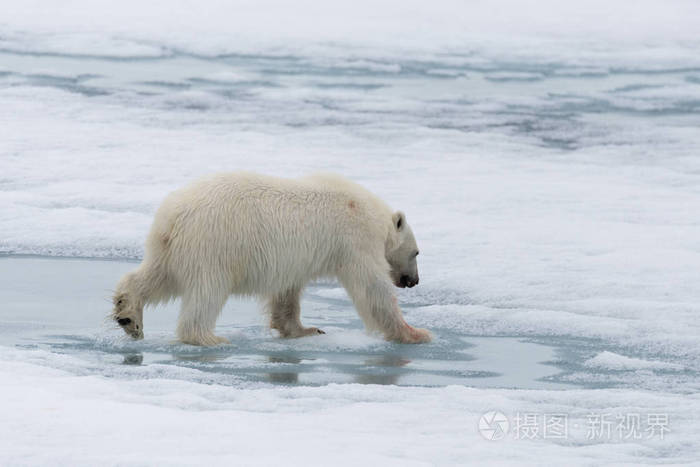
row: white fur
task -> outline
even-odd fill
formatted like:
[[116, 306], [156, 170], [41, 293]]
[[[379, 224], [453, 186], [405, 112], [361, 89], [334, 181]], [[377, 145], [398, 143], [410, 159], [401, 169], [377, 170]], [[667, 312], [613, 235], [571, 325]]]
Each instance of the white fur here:
[[182, 296], [182, 307], [177, 328], [178, 337], [183, 342], [201, 345], [213, 345], [226, 341], [213, 334], [218, 315], [231, 293], [267, 298], [272, 325], [285, 338], [323, 332], [315, 328], [304, 328], [299, 319], [299, 297], [302, 289], [310, 281], [320, 277], [337, 277], [347, 290], [367, 328], [383, 332], [386, 338], [403, 342], [428, 342], [431, 336], [427, 331], [410, 327], [404, 321], [393, 292], [392, 277], [408, 273], [417, 282], [415, 241], [402, 213], [393, 213], [386, 204], [360, 186], [334, 175], [316, 175], [298, 179], [285, 179], [246, 173], [226, 173], [205, 178], [170, 194], [159, 208], [147, 240], [145, 256], [139, 267], [122, 278], [116, 289], [114, 317], [122, 320], [124, 330], [136, 338], [143, 337], [142, 306]]

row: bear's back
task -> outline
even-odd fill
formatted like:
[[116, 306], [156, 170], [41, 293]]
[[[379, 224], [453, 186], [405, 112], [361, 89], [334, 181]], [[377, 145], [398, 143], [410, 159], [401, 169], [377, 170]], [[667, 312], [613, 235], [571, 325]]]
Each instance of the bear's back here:
[[382, 258], [391, 214], [384, 203], [362, 187], [338, 176], [322, 174], [296, 179], [288, 179], [241, 172], [215, 174], [199, 180], [169, 195], [157, 213], [151, 236], [155, 242], [165, 238], [177, 264], [192, 263], [188, 269], [219, 264], [222, 258], [236, 258], [232, 262], [222, 265], [223, 271], [242, 292], [251, 293], [269, 288], [273, 282], [280, 287], [322, 276], [333, 275], [339, 265], [358, 252], [371, 250]]

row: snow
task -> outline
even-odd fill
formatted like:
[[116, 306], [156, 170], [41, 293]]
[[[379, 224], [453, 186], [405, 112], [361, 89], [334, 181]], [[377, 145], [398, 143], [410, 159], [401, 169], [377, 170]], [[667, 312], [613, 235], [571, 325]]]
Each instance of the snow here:
[[584, 362], [584, 365], [590, 367], [614, 370], [632, 370], [655, 369], [665, 369], [676, 370], [683, 369], [681, 366], [667, 362], [651, 361], [635, 358], [628, 357], [610, 352], [606, 351], [600, 353], [594, 357]]
[[[327, 465], [330, 458], [334, 464], [427, 465], [432, 463], [470, 465], [540, 464], [543, 459], [552, 464], [653, 463], [668, 455], [678, 464], [698, 459], [688, 453], [697, 452], [700, 433], [696, 420], [700, 413], [700, 401], [695, 397], [681, 397], [630, 390], [513, 391], [476, 389], [460, 386], [427, 389], [364, 385], [330, 385], [318, 387], [238, 389], [159, 378], [131, 381], [93, 376], [75, 376], [67, 372], [27, 364], [12, 358], [17, 353], [3, 348], [0, 372], [3, 378], [3, 423], [0, 427], [0, 447], [5, 464], [103, 465], [188, 465], [205, 463], [209, 465], [271, 465], [283, 460], [293, 465]], [[518, 440], [486, 441], [475, 431], [479, 415], [496, 406], [507, 413], [532, 410], [569, 413], [572, 432], [569, 440]], [[641, 409], [670, 411], [673, 438], [627, 442], [588, 441], [586, 425], [590, 413], [637, 413]]]
[[[135, 2], [26, 0], [3, 10], [0, 28], [0, 262], [27, 255], [119, 259], [103, 270], [77, 262], [63, 270], [29, 261], [2, 266], [0, 351], [1, 409], [8, 422], [0, 426], [0, 464], [105, 464], [272, 463], [282, 455], [294, 463], [485, 463], [578, 464], [700, 462], [697, 394], [700, 387], [700, 330], [696, 314], [700, 296], [700, 136], [700, 40], [697, 33], [700, 4], [692, 1], [471, 2], [439, 1], [328, 2], [228, 1]], [[351, 375], [337, 369], [372, 354], [365, 367], [376, 370], [376, 359], [397, 349], [362, 332], [345, 293], [334, 283], [308, 289], [305, 315], [329, 334], [288, 344], [264, 333], [254, 305], [240, 305], [248, 312], [228, 315], [223, 332], [250, 352], [185, 366], [162, 362], [162, 354], [191, 355], [170, 341], [175, 309], [154, 314], [144, 348], [104, 335], [100, 300], [118, 275], [143, 255], [143, 242], [155, 210], [166, 193], [205, 173], [242, 169], [292, 177], [314, 171], [337, 171], [369, 188], [407, 215], [419, 242], [421, 286], [398, 293], [409, 322], [432, 329], [437, 342], [404, 356], [392, 375]], [[568, 440], [486, 442], [475, 430], [479, 415], [488, 410], [568, 413], [573, 431]], [[668, 437], [600, 442], [585, 439], [587, 413], [667, 413], [671, 419]], [[292, 388], [244, 378], [250, 367], [282, 370], [309, 365]], [[32, 285], [66, 274], [86, 290], [48, 288], [33, 306]], [[518, 352], [530, 380], [507, 368], [508, 351]], [[274, 352], [300, 357], [298, 364], [257, 359]], [[65, 324], [45, 318], [51, 297], [65, 318]], [[142, 357], [142, 365], [121, 365], [122, 350]], [[455, 358], [473, 354], [478, 357], [473, 366]], [[470, 371], [502, 373], [475, 377]]]

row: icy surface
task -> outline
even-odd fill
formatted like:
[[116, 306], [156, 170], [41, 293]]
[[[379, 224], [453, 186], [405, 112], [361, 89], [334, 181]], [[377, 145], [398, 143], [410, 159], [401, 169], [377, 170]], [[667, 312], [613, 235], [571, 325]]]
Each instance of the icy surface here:
[[627, 357], [607, 351], [605, 351], [584, 362], [584, 366], [615, 370], [630, 370], [653, 369], [683, 370], [683, 368], [679, 365], [664, 362], [652, 361]]
[[[110, 285], [129, 264], [111, 261], [103, 268], [66, 260], [47, 267], [28, 260], [4, 265], [0, 315], [2, 403], [1, 463], [139, 463], [172, 464], [193, 462], [197, 456], [222, 463], [270, 463], [276, 456], [261, 439], [269, 434], [292, 463], [327, 464], [328, 455], [349, 463], [483, 463], [484, 456], [504, 464], [552, 459], [552, 464], [615, 462], [687, 462], [700, 460], [698, 409], [700, 266], [700, 4], [691, 1], [469, 2], [448, 1], [354, 2], [99, 1], [18, 1], [0, 15], [0, 253], [138, 260], [152, 214], [167, 192], [204, 173], [241, 169], [291, 176], [322, 170], [339, 172], [375, 191], [391, 205], [406, 212], [420, 243], [421, 286], [398, 294], [410, 322], [435, 330], [437, 341], [405, 352], [364, 333], [343, 292], [333, 284], [313, 285], [305, 297], [305, 319], [328, 330], [327, 336], [287, 344], [266, 333], [255, 303], [236, 303], [243, 313], [224, 312], [221, 331], [240, 345], [210, 354], [170, 344], [177, 306], [152, 313], [151, 332], [143, 343], [121, 342], [102, 327]], [[479, 414], [495, 408], [505, 413], [562, 411], [580, 424], [567, 440], [511, 440], [496, 444], [481, 439], [475, 429]], [[671, 430], [665, 439], [586, 440], [587, 413], [668, 413]], [[36, 289], [60, 269], [62, 279], [76, 277], [70, 287]], [[347, 446], [365, 445], [349, 458]]]
[[[482, 387], [559, 389], [573, 386], [554, 377], [560, 372], [552, 362], [557, 360], [555, 348], [515, 338], [482, 338], [443, 330], [431, 346], [397, 345], [365, 333], [349, 299], [323, 299], [324, 286], [309, 287], [303, 299], [304, 323], [322, 328], [326, 335], [289, 340], [280, 339], [266, 328], [260, 305], [252, 301], [233, 299], [228, 303], [218, 324], [217, 334], [230, 339], [231, 345], [203, 348], [173, 343], [178, 304], [148, 309], [144, 317], [145, 341], [132, 341], [112, 322], [106, 321], [109, 310], [109, 290], [124, 272], [134, 268], [134, 263], [72, 259], [18, 258], [0, 258], [0, 277], [7, 279], [0, 291], [4, 306], [0, 345], [37, 350], [29, 361], [58, 367], [85, 375], [97, 374], [133, 378], [142, 378], [168, 375], [172, 378], [231, 386], [253, 386], [270, 384], [315, 385], [335, 383], [388, 384], [418, 386], [441, 386], [459, 384]], [[408, 320], [418, 311], [408, 311]], [[56, 358], [54, 352], [70, 358]], [[45, 291], [38, 295], [36, 289]]]
[[[0, 257], [0, 298], [3, 304], [0, 334], [3, 421], [0, 442], [3, 463], [92, 465], [98, 461], [109, 464], [273, 464], [283, 458], [295, 464], [325, 465], [336, 456], [340, 465], [354, 465], [358, 462], [404, 465], [428, 462], [476, 464], [496, 446], [504, 464], [527, 461], [533, 456], [545, 456], [552, 462], [652, 461], [660, 455], [679, 462], [694, 459], [698, 448], [700, 405], [696, 395], [699, 373], [668, 362], [644, 360], [598, 349], [610, 344], [589, 340], [475, 336], [435, 323], [431, 328], [437, 337], [432, 344], [417, 346], [392, 344], [364, 333], [347, 297], [326, 285], [310, 286], [303, 299], [304, 322], [322, 327], [328, 334], [284, 341], [267, 331], [256, 303], [232, 299], [225, 308], [216, 331], [231, 340], [231, 344], [202, 349], [172, 342], [177, 305], [146, 309], [144, 341], [131, 341], [106, 318], [110, 286], [136, 263], [100, 260]], [[518, 439], [513, 431], [508, 440], [486, 441], [475, 428], [482, 414], [495, 409], [514, 419], [520, 414], [566, 414], [569, 432], [565, 439]], [[591, 436], [590, 419], [596, 416], [614, 417], [629, 414], [644, 418], [658, 413], [668, 418], [668, 434], [629, 439], [619, 436]], [[407, 320], [413, 321], [424, 315], [422, 307], [406, 307]], [[283, 438], [271, 452], [263, 440]], [[362, 451], [343, 456], [350, 446], [362, 446]], [[310, 448], [316, 456], [304, 461]]]

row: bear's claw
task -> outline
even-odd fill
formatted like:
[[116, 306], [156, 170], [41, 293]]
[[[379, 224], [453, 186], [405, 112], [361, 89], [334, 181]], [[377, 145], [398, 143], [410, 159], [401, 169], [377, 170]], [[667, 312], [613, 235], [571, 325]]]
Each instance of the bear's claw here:
[[280, 337], [285, 338], [298, 338], [313, 335], [326, 334], [325, 331], [315, 327], [310, 327], [308, 328], [301, 328], [290, 330], [280, 330]]
[[397, 337], [387, 339], [389, 340], [393, 340], [400, 343], [409, 344], [413, 344], [426, 343], [431, 342], [432, 338], [432, 334], [428, 330], [420, 328], [416, 328], [412, 326], [406, 324], [403, 332]]

